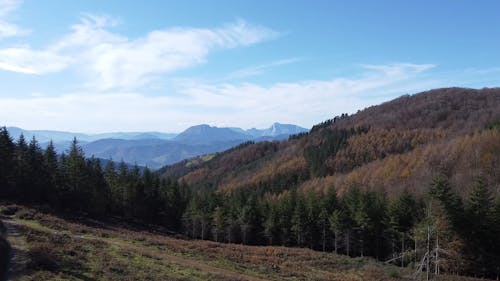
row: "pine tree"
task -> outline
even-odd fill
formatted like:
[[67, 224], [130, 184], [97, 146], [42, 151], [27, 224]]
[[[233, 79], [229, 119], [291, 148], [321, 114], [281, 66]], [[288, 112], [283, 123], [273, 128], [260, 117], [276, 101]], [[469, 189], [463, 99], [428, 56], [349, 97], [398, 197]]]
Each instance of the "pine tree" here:
[[341, 209], [336, 209], [331, 214], [328, 219], [330, 230], [333, 234], [333, 239], [334, 239], [333, 243], [334, 251], [337, 255], [339, 253], [339, 249], [338, 245], [340, 238], [340, 234], [343, 229], [344, 231], [345, 225], [342, 223], [345, 221], [344, 216], [344, 214]]
[[323, 205], [320, 210], [320, 212], [318, 216], [319, 223], [321, 230], [322, 251], [324, 252], [326, 251], [327, 243], [327, 236], [329, 225], [329, 218], [328, 213], [325, 207]]
[[15, 154], [16, 166], [16, 184], [14, 192], [16, 200], [27, 198], [29, 189], [30, 182], [30, 169], [28, 161], [28, 146], [25, 139], [23, 134], [21, 134], [17, 142]]
[[110, 208], [110, 196], [111, 198], [110, 190], [105, 178], [104, 173], [101, 166], [101, 160], [91, 157], [87, 162], [87, 183], [85, 184], [87, 191], [89, 194], [89, 205], [85, 210], [92, 215], [98, 217], [102, 217]]
[[307, 212], [303, 196], [299, 195], [296, 200], [295, 207], [293, 212], [292, 221], [291, 220], [292, 225], [291, 229], [295, 235], [296, 241], [297, 246], [302, 246], [304, 242], [304, 233], [306, 229], [306, 222]]
[[123, 201], [122, 193], [119, 188], [118, 177], [115, 164], [110, 158], [106, 163], [103, 174], [104, 178], [109, 189], [110, 197], [109, 207], [111, 212], [116, 214], [120, 214]]
[[[472, 191], [469, 196], [468, 209], [473, 221], [483, 223], [483, 224], [487, 223], [488, 224], [492, 222], [492, 217], [494, 213], [494, 201], [493, 197], [486, 184], [483, 178], [479, 177], [473, 187]], [[485, 225], [483, 226], [489, 226]]]
[[74, 138], [69, 149], [67, 157], [63, 163], [65, 178], [64, 182], [65, 184], [63, 199], [63, 204], [64, 208], [70, 208], [79, 211], [83, 211], [88, 206], [89, 198], [89, 193], [86, 189], [87, 177], [87, 167], [82, 148], [78, 144], [76, 138]]
[[293, 190], [284, 194], [282, 198], [279, 202], [279, 214], [280, 220], [279, 224], [281, 227], [280, 234], [281, 232], [281, 239], [282, 245], [287, 246], [292, 245], [296, 239], [294, 237], [293, 224], [293, 220], [295, 211], [295, 207], [297, 200], [297, 195], [296, 190]]
[[359, 216], [358, 209], [360, 209], [362, 197], [361, 191], [359, 190], [357, 186], [351, 186], [347, 191], [342, 200], [341, 206], [343, 207], [343, 219], [342, 224], [344, 229], [343, 234], [344, 232], [346, 254], [351, 256], [351, 244], [353, 244], [354, 240], [352, 236], [353, 232], [357, 225], [356, 221], [357, 221], [356, 217]]
[[495, 254], [498, 237], [494, 227], [495, 223], [494, 215], [495, 211], [494, 199], [483, 178], [479, 176], [476, 181], [469, 196], [467, 207], [467, 211], [469, 224], [469, 235], [468, 239], [475, 254], [474, 260], [476, 269], [483, 270], [482, 275], [487, 277], [489, 272], [495, 272], [498, 264], [496, 259], [499, 257]]
[[224, 232], [226, 228], [226, 219], [224, 211], [222, 207], [219, 206], [215, 208], [213, 215], [214, 236], [216, 242], [219, 242], [220, 238]]
[[0, 130], [0, 196], [3, 198], [12, 198], [14, 190], [15, 174], [16, 167], [15, 169], [16, 160], [15, 162], [16, 147], [6, 127], [1, 127]]
[[268, 239], [268, 244], [271, 245], [275, 245], [279, 240], [281, 227], [280, 226], [280, 220], [278, 207], [278, 203], [273, 202], [269, 202], [268, 205], [267, 210], [265, 213], [267, 214], [266, 218], [264, 222], [264, 227], [265, 235]]
[[388, 216], [388, 202], [384, 192], [375, 192], [369, 191], [364, 195], [365, 199], [364, 208], [367, 215], [368, 219], [365, 231], [365, 237], [366, 241], [365, 245], [368, 245], [367, 254], [375, 257], [378, 259], [385, 257], [385, 252], [383, 249], [386, 239], [389, 219]]
[[313, 249], [317, 248], [318, 245], [323, 236], [322, 233], [322, 229], [324, 229], [324, 237], [323, 241], [326, 241], [326, 219], [324, 220], [325, 224], [323, 227], [322, 222], [320, 218], [320, 214], [322, 210], [322, 203], [315, 192], [311, 192], [305, 195], [306, 202], [305, 233], [305, 241], [309, 243], [309, 248]]
[[243, 244], [247, 244], [252, 241], [252, 235], [257, 228], [259, 224], [259, 215], [256, 200], [253, 196], [247, 200], [246, 204], [244, 204], [240, 210], [239, 219], [240, 223], [240, 227], [242, 234], [242, 240]]
[[44, 163], [43, 152], [39, 145], [34, 136], [33, 137], [28, 146], [26, 158], [29, 174], [28, 182], [29, 186], [29, 191], [26, 195], [26, 198], [29, 202], [34, 203], [46, 202], [48, 195], [48, 191], [46, 190], [48, 183], [49, 185], [47, 172], [43, 168]]
[[[395, 256], [394, 249], [398, 240], [401, 242], [400, 253], [404, 255], [406, 248], [404, 247], [405, 241], [410, 234], [409, 232], [420, 219], [421, 217], [420, 210], [421, 208], [413, 195], [405, 191], [398, 199], [391, 202], [389, 206], [388, 213], [390, 229], [390, 235], [392, 239], [393, 251], [392, 255]], [[404, 262], [404, 256], [400, 256], [403, 264]]]
[[429, 194], [434, 198], [440, 201], [443, 205], [449, 217], [453, 226], [457, 226], [461, 225], [464, 221], [464, 214], [463, 205], [461, 199], [453, 192], [450, 184], [447, 178], [443, 176], [437, 176], [432, 179], [431, 188]]
[[50, 201], [54, 202], [55, 198], [54, 193], [56, 193], [57, 188], [59, 181], [59, 170], [57, 153], [56, 153], [54, 145], [52, 141], [50, 141], [45, 150], [44, 155], [44, 166], [49, 178], [48, 179], [48, 186]]

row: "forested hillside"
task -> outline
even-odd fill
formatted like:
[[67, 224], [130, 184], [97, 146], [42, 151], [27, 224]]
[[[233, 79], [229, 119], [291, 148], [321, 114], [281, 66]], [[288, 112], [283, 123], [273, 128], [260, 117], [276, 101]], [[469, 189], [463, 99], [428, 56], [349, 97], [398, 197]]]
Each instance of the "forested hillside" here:
[[69, 212], [96, 218], [138, 222], [162, 227], [190, 238], [253, 245], [276, 245], [306, 247], [320, 251], [331, 251], [353, 257], [368, 256], [412, 269], [417, 274], [458, 274], [494, 278], [500, 275], [500, 204], [499, 199], [500, 173], [500, 89], [441, 89], [397, 99], [350, 116], [344, 114], [317, 125], [310, 132], [292, 136], [288, 141], [276, 142], [244, 143], [225, 152], [191, 159], [163, 169], [158, 173], [111, 162], [102, 168], [99, 160], [85, 157], [76, 140], [65, 154], [57, 155], [51, 143], [43, 150], [34, 138], [28, 142], [22, 137], [13, 141], [5, 127], [0, 130], [0, 198], [18, 203], [35, 205], [58, 212]]
[[285, 190], [293, 186], [307, 188], [324, 189], [333, 183], [340, 192], [353, 183], [358, 183], [367, 189], [384, 187], [388, 192], [397, 194], [406, 189], [419, 194], [427, 192], [420, 183], [429, 181], [434, 175], [443, 173], [450, 178], [456, 191], [467, 193], [470, 189], [472, 177], [483, 174], [493, 191], [497, 191], [500, 178], [493, 167], [500, 162], [497, 131], [488, 129], [496, 126], [500, 119], [500, 89], [484, 89], [480, 90], [456, 88], [434, 90], [410, 96], [404, 96], [381, 105], [368, 108], [350, 116], [344, 114], [314, 126], [310, 134], [303, 134], [292, 137], [288, 142], [245, 145], [217, 155], [207, 163], [198, 159], [186, 161], [163, 169], [165, 177], [181, 178], [193, 186], [208, 186], [221, 190], [231, 190], [241, 188], [262, 188], [282, 186]]
[[162, 169], [163, 176], [185, 182], [196, 190], [184, 218], [185, 231], [194, 237], [248, 243], [309, 246], [314, 249], [334, 250], [351, 256], [370, 255], [383, 260], [399, 257], [401, 264], [416, 263], [433, 255], [424, 249], [427, 229], [435, 248], [439, 236], [446, 261], [440, 261], [443, 271], [494, 277], [498, 275], [500, 255], [500, 204], [499, 200], [500, 176], [500, 89], [472, 89], [450, 88], [434, 90], [410, 96], [404, 96], [381, 105], [368, 108], [350, 116], [344, 114], [314, 126], [310, 133], [293, 136], [287, 142], [259, 143], [248, 143], [212, 157], [197, 158]]

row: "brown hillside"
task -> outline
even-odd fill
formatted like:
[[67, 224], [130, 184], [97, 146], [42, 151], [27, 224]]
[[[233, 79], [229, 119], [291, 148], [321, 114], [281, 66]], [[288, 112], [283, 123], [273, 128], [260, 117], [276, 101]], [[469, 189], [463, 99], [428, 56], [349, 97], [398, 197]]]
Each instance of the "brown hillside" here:
[[489, 123], [500, 119], [500, 88], [469, 89], [463, 88], [445, 88], [441, 89], [437, 89], [413, 95], [406, 95], [385, 103], [367, 108], [335, 124], [335, 126], [347, 128], [361, 126], [366, 126], [374, 128], [395, 129], [399, 130], [406, 129], [414, 129], [435, 128], [448, 129], [452, 131], [467, 132], [480, 128]]
[[181, 180], [195, 187], [210, 187], [227, 191], [244, 188], [257, 188], [263, 191], [279, 192], [296, 186], [306, 190], [321, 190], [332, 184], [341, 191], [353, 184], [368, 189], [383, 189], [392, 194], [398, 194], [405, 189], [420, 194], [426, 191], [431, 177], [436, 174], [445, 174], [449, 176], [453, 185], [463, 194], [468, 193], [473, 178], [481, 174], [485, 177], [492, 189], [498, 194], [500, 183], [500, 138], [498, 130], [490, 126], [500, 120], [500, 88], [480, 89], [447, 88], [428, 91], [410, 96], [406, 95], [389, 102], [367, 108], [351, 116], [328, 121], [317, 126], [307, 135], [283, 142], [247, 144], [216, 155], [210, 159], [197, 158], [179, 163], [161, 170], [164, 176]]

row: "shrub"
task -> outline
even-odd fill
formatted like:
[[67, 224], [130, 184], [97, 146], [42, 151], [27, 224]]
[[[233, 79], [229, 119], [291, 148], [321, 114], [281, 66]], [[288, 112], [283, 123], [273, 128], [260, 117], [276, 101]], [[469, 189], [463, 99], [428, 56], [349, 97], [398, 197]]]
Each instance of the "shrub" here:
[[8, 205], [0, 208], [0, 213], [7, 216], [11, 216], [15, 214], [19, 209], [19, 207], [15, 205]]
[[31, 259], [31, 263], [30, 266], [34, 268], [44, 270], [53, 271], [57, 269], [59, 264], [58, 260], [58, 256], [53, 247], [49, 243], [41, 242], [32, 245], [29, 250], [29, 254]]
[[7, 273], [7, 269], [9, 258], [10, 246], [4, 237], [0, 236], [0, 279], [3, 280], [5, 279]]
[[3, 222], [3, 221], [0, 220], [0, 235], [4, 235], [6, 231], [6, 228]]
[[21, 218], [19, 219], [31, 220], [36, 219], [36, 213], [34, 210], [26, 209], [21, 209], [16, 212], [16, 217]]

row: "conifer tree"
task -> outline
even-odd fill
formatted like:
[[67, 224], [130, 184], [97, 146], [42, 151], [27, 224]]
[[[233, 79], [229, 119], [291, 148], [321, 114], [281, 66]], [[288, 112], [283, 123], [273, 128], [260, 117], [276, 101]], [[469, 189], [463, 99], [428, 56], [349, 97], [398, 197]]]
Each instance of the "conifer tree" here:
[[220, 241], [220, 238], [223, 234], [226, 228], [226, 219], [224, 211], [222, 207], [218, 206], [219, 207], [216, 207], [213, 213], [213, 219], [214, 233], [215, 241], [218, 242]]
[[15, 155], [16, 163], [15, 168], [16, 166], [16, 172], [15, 174], [16, 178], [16, 182], [14, 192], [15, 198], [26, 198], [29, 188], [29, 181], [30, 169], [28, 161], [28, 146], [26, 142], [25, 138], [23, 134], [21, 134], [17, 142]]
[[333, 245], [334, 251], [337, 255], [339, 252], [339, 246], [338, 244], [340, 240], [340, 235], [342, 230], [345, 229], [345, 224], [343, 223], [345, 220], [343, 211], [340, 209], [336, 209], [331, 214], [328, 219], [330, 230], [333, 234]]
[[0, 195], [4, 198], [12, 198], [14, 186], [15, 178], [15, 167], [16, 163], [15, 159], [16, 151], [16, 147], [6, 127], [1, 127], [0, 130]]
[[482, 272], [482, 276], [488, 276], [487, 271], [495, 271], [498, 264], [497, 259], [499, 257], [495, 252], [498, 245], [498, 238], [497, 234], [494, 230], [495, 221], [494, 216], [495, 212], [494, 199], [485, 182], [482, 177], [478, 177], [469, 196], [467, 207], [469, 234], [468, 241], [475, 254], [474, 261], [474, 268], [486, 271]]
[[49, 178], [48, 179], [48, 186], [50, 201], [54, 203], [54, 198], [59, 182], [59, 169], [57, 153], [56, 153], [54, 145], [52, 141], [50, 141], [46, 148], [44, 152], [44, 166]]
[[267, 215], [264, 222], [264, 229], [265, 235], [268, 239], [268, 245], [274, 245], [278, 243], [280, 235], [280, 216], [278, 208], [279, 203], [273, 202], [267, 202], [267, 209], [265, 213]]
[[47, 190], [46, 190], [48, 183], [48, 176], [43, 168], [44, 166], [43, 152], [34, 136], [33, 136], [28, 146], [26, 158], [28, 173], [27, 183], [29, 186], [29, 191], [25, 195], [27, 200], [32, 203], [39, 202], [45, 202], [47, 198]]
[[307, 213], [306, 206], [304, 201], [304, 197], [302, 195], [298, 195], [296, 200], [291, 223], [292, 225], [291, 229], [295, 236], [297, 246], [302, 246], [304, 242], [304, 234], [306, 227], [306, 223]]

